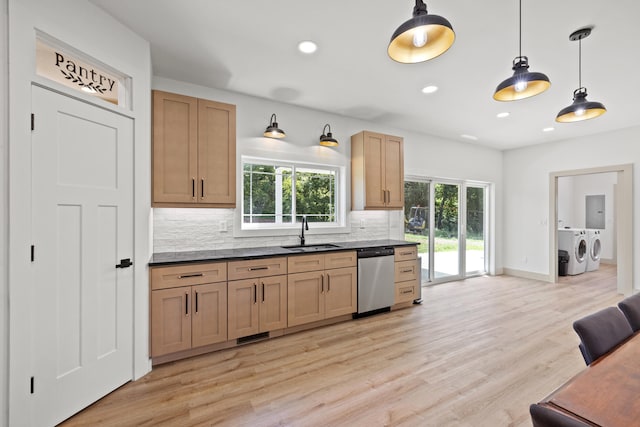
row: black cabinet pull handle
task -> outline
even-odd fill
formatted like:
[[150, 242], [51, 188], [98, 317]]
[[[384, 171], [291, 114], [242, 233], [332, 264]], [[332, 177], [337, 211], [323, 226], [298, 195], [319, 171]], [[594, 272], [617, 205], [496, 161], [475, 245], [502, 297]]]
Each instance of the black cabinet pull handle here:
[[189, 278], [197, 277], [201, 277], [205, 274], [201, 273], [193, 273], [195, 274], [180, 275], [179, 274], [178, 279]]
[[254, 304], [258, 303], [257, 302], [257, 286], [254, 282], [253, 288], [254, 286]]
[[192, 178], [192, 198], [195, 198], [195, 178]]
[[130, 258], [125, 258], [127, 259], [121, 259], [119, 264], [116, 264], [115, 267], [118, 268], [127, 268], [133, 265], [133, 263]]
[[267, 270], [270, 268], [267, 266], [262, 266], [260, 267], [249, 267], [248, 270], [250, 271]]
[[330, 292], [330, 275], [331, 274], [327, 273], [327, 292]]
[[205, 194], [204, 185], [205, 181], [203, 177], [201, 180], [201, 198], [204, 198], [205, 196]]
[[197, 315], [198, 311], [198, 292], [195, 292], [195, 312]]
[[262, 284], [262, 303], [265, 303], [265, 285], [263, 281]]
[[185, 294], [185, 316], [189, 317], [189, 294], [187, 291]]

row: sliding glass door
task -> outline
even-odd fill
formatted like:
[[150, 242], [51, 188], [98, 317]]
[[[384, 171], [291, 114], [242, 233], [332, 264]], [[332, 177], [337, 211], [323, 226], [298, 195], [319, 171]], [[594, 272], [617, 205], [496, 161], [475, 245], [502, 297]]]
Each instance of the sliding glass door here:
[[487, 269], [487, 197], [488, 185], [459, 181], [450, 181], [412, 177], [405, 179], [405, 240], [419, 242], [418, 251], [422, 261], [422, 283], [438, 283], [486, 273]]
[[466, 216], [465, 255], [466, 275], [484, 274], [487, 270], [486, 258], [486, 246], [485, 242], [486, 238], [485, 232], [486, 228], [485, 201], [486, 186], [474, 186], [470, 185], [466, 187]]
[[421, 274], [423, 283], [430, 281], [430, 274], [429, 270], [430, 260], [429, 254], [430, 250], [429, 240], [430, 230], [430, 183], [426, 181], [417, 180], [405, 181], [405, 198], [404, 217], [405, 240], [418, 242], [418, 254], [421, 260], [422, 269]]
[[461, 270], [460, 253], [460, 185], [451, 183], [433, 182], [434, 201], [433, 210], [434, 214], [433, 259], [433, 280], [448, 280], [459, 278]]

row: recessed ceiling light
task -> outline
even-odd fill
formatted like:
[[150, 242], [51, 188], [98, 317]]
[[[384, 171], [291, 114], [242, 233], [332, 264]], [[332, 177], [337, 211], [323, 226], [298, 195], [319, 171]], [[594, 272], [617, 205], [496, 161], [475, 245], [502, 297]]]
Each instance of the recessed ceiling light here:
[[496, 115], [497, 118], [505, 118], [509, 116], [511, 114], [508, 112], [501, 112]]
[[422, 91], [424, 94], [430, 94], [436, 92], [438, 89], [438, 87], [433, 85], [431, 85], [423, 88]]
[[303, 41], [298, 44], [298, 49], [302, 52], [308, 54], [314, 53], [317, 49], [317, 44], [312, 41]]
[[553, 127], [545, 127], [547, 128], [543, 128], [543, 132], [550, 132], [555, 130], [555, 128]]
[[462, 134], [461, 136], [462, 138], [475, 141], [478, 140], [478, 137], [471, 135], [466, 134]]

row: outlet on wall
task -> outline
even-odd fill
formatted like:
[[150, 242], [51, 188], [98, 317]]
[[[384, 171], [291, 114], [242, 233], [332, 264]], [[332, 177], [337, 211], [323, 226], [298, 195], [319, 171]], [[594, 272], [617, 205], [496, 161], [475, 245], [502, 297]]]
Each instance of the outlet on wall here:
[[365, 227], [365, 221], [364, 219], [360, 219], [360, 224], [359, 228], [364, 229]]
[[225, 220], [220, 220], [219, 223], [219, 232], [227, 232], [227, 221]]

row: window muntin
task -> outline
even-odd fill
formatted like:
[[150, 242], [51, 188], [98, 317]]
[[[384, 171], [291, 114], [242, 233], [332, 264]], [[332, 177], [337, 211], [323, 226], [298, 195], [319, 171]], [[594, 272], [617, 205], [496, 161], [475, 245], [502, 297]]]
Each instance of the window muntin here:
[[337, 211], [339, 168], [333, 166], [274, 161], [262, 159], [243, 160], [242, 229], [261, 228], [286, 228], [294, 225], [303, 214], [311, 222], [334, 226], [338, 224]]

